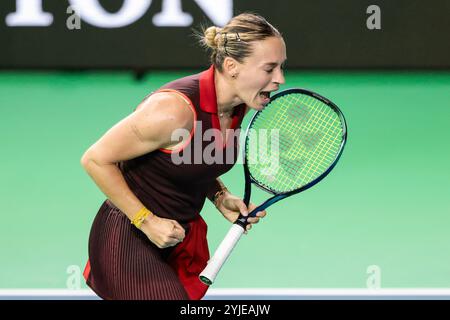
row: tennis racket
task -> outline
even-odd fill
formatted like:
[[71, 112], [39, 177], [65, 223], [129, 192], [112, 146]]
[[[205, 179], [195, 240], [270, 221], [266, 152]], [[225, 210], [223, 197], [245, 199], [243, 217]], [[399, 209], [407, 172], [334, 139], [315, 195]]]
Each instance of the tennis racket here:
[[270, 103], [263, 109], [255, 113], [251, 120], [246, 132], [244, 145], [243, 160], [245, 179], [244, 203], [248, 206], [250, 198], [252, 183], [273, 195], [263, 203], [250, 212], [247, 217], [240, 215], [218, 247], [199, 277], [202, 282], [208, 285], [212, 284], [221, 268], [244, 232], [247, 224], [248, 217], [253, 217], [260, 211], [285, 198], [303, 191], [313, 186], [323, 179], [335, 166], [341, 155], [346, 142], [347, 134], [346, 122], [342, 113], [334, 103], [318, 94], [304, 89], [289, 89], [278, 93], [272, 97]]

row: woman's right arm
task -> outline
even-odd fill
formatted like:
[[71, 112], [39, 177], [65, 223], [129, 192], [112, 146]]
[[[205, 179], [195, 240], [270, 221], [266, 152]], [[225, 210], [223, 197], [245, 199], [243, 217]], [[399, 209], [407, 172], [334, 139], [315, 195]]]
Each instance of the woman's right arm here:
[[[142, 102], [134, 112], [111, 128], [85, 152], [81, 159], [81, 164], [103, 193], [132, 221], [134, 215], [144, 206], [129, 188], [122, 174], [117, 165], [120, 161], [129, 160], [161, 148], [166, 148], [176, 144], [170, 139], [174, 129], [183, 128], [190, 131], [193, 125], [194, 115], [184, 100], [176, 94], [164, 92], [152, 95]], [[150, 215], [142, 227], [142, 231], [156, 244], [161, 247], [172, 245], [178, 240], [184, 238], [184, 229], [174, 220], [165, 219]]]

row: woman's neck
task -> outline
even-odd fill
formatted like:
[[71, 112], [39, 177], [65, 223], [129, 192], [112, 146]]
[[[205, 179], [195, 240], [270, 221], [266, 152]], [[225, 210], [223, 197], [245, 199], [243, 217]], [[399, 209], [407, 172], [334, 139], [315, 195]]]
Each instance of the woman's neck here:
[[215, 80], [216, 97], [217, 101], [218, 114], [231, 114], [234, 108], [242, 103], [241, 99], [235, 94], [235, 88], [233, 84], [230, 80], [226, 79], [226, 76], [225, 76], [217, 70], [215, 70], [214, 78]]

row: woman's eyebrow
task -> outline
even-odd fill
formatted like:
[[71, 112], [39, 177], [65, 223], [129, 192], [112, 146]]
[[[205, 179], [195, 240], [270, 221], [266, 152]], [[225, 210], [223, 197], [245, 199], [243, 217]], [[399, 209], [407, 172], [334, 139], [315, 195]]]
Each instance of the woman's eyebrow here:
[[[278, 63], [276, 62], [267, 62], [269, 63], [265, 63], [264, 66], [269, 66], [274, 67], [278, 65]], [[280, 64], [283, 65], [286, 63], [287, 59], [285, 60]]]

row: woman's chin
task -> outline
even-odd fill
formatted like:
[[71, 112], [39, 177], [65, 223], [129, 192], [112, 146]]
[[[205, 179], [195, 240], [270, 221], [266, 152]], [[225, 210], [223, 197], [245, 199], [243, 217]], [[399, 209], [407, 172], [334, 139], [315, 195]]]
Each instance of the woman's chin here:
[[263, 109], [265, 106], [263, 105], [248, 105], [251, 110], [259, 111]]
[[260, 101], [256, 101], [254, 102], [250, 105], [248, 106], [252, 109], [258, 111], [263, 110], [266, 105], [260, 102]]

